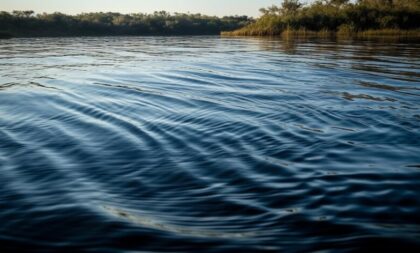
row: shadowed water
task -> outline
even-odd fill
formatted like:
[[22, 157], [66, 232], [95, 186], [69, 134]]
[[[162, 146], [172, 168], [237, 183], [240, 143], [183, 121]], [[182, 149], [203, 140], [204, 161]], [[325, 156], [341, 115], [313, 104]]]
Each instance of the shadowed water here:
[[420, 250], [420, 44], [415, 42], [365, 41], [305, 39], [297, 40], [203, 37], [93, 37], [73, 38], [14, 39], [0, 42], [0, 252], [282, 252], [352, 252], [358, 250], [397, 250], [406, 252]]

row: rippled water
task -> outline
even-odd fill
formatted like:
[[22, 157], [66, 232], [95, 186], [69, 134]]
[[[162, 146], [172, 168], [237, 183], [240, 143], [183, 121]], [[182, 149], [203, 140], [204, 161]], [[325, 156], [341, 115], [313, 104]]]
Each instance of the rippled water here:
[[0, 252], [53, 252], [244, 252], [277, 251], [294, 252], [323, 251], [345, 252], [366, 249], [395, 249], [408, 251], [420, 248], [420, 43], [368, 41], [288, 40], [246, 38], [194, 37], [123, 37], [95, 38], [76, 38], [14, 39], [0, 42]]

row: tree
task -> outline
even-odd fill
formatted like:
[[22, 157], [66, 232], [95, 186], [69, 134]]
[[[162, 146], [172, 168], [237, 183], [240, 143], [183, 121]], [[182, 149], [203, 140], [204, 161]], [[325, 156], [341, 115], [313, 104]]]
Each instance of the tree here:
[[21, 18], [28, 18], [34, 14], [34, 11], [28, 10], [30, 11], [19, 11], [15, 10], [11, 13], [15, 16]]
[[348, 0], [330, 0], [329, 3], [336, 6], [341, 6], [348, 3], [350, 1]]
[[186, 35], [200, 34], [202, 35], [215, 34], [219, 34], [224, 30], [234, 30], [249, 24], [252, 19], [242, 16], [231, 16], [222, 18], [197, 14], [173, 14], [163, 11], [156, 12], [152, 14], [137, 13], [128, 15], [110, 12], [105, 13], [101, 12], [97, 13], [84, 13], [73, 16], [56, 12], [51, 14], [44, 13], [34, 16], [34, 11], [13, 11], [12, 16], [7, 12], [0, 12], [0, 31], [9, 31], [17, 36], [68, 36], [75, 35], [79, 36], [88, 35]]
[[281, 12], [286, 15], [295, 13], [296, 12], [303, 6], [299, 1], [300, 0], [284, 0], [281, 6]]

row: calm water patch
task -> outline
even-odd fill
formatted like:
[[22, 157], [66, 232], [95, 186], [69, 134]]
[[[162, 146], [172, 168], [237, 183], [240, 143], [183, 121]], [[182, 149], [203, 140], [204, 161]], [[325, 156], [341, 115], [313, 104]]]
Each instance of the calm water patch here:
[[350, 252], [363, 249], [380, 250], [396, 249], [410, 251], [420, 248], [420, 57], [420, 44], [414, 42], [365, 41], [308, 39], [294, 40], [204, 37], [92, 37], [88, 38], [59, 38], [13, 39], [0, 42], [0, 252], [186, 252], [304, 252], [313, 251]]

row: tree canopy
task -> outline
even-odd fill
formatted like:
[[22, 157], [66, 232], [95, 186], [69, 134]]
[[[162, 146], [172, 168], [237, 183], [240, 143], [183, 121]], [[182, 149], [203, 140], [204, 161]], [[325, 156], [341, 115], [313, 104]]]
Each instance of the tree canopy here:
[[163, 11], [159, 11], [152, 14], [139, 13], [125, 14], [111, 12], [105, 13], [84, 13], [76, 15], [67, 15], [60, 12], [36, 14], [31, 10], [27, 11], [0, 12], [0, 32], [12, 34], [15, 36], [71, 36], [100, 35], [197, 35], [218, 34], [222, 31], [227, 30], [234, 30], [244, 26], [250, 23], [252, 19], [246, 16], [231, 16], [219, 17], [196, 14], [175, 13], [173, 14]]
[[231, 33], [224, 33], [230, 35], [278, 35], [285, 31], [296, 31], [301, 30], [318, 32], [323, 31], [355, 33], [370, 30], [414, 30], [420, 28], [420, 0], [358, 0], [355, 2], [349, 2], [349, 0], [317, 0], [310, 4], [305, 5], [296, 0], [284, 0], [280, 6], [274, 6], [260, 9], [262, 16], [255, 22], [243, 28]]

